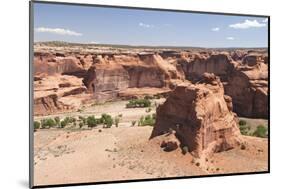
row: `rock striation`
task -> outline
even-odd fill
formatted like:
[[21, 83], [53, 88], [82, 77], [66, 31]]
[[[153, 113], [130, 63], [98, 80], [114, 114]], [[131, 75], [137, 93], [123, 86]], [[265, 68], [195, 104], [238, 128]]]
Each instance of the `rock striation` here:
[[151, 138], [168, 133], [172, 130], [176, 131], [176, 135], [181, 143], [181, 146], [187, 146], [192, 155], [199, 158], [208, 156], [215, 152], [224, 151], [233, 148], [242, 142], [239, 129], [237, 123], [236, 114], [231, 111], [231, 98], [224, 95], [224, 90], [223, 85], [217, 76], [205, 72], [201, 81], [195, 84], [183, 83], [177, 86], [170, 94], [165, 103], [161, 105], [157, 108], [156, 119], [156, 124], [151, 135]]
[[[206, 49], [183, 49], [139, 48], [124, 48], [85, 46], [80, 45], [58, 46], [47, 46], [43, 44], [35, 45], [34, 64], [34, 69], [35, 99], [43, 97], [47, 99], [49, 95], [56, 95], [58, 100], [67, 104], [70, 101], [64, 100], [74, 96], [82, 103], [79, 103], [73, 99], [70, 99], [72, 105], [68, 106], [71, 109], [84, 102], [89, 102], [89, 97], [94, 101], [103, 101], [114, 100], [118, 98], [124, 99], [139, 98], [148, 95], [154, 95], [167, 96], [175, 88], [183, 82], [189, 82], [196, 83], [202, 79], [204, 72], [213, 73], [219, 77], [224, 87], [225, 94], [231, 97], [233, 111], [240, 116], [260, 118], [268, 118], [268, 58], [266, 50], [261, 50], [257, 49], [253, 50], [233, 49], [216, 50]], [[75, 79], [78, 81], [74, 88], [69, 83], [68, 78]], [[46, 81], [51, 77], [54, 78], [56, 85]], [[54, 113], [59, 108], [52, 108]], [[40, 83], [44, 84], [44, 88]], [[41, 103], [40, 99], [37, 103]], [[42, 103], [40, 106], [44, 107]]]

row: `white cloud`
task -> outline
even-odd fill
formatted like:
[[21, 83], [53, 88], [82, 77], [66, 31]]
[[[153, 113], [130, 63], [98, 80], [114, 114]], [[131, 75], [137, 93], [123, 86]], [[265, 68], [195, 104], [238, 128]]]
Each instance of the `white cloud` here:
[[141, 22], [140, 21], [139, 26], [142, 27], [148, 28], [155, 27], [153, 25], [145, 24]]
[[256, 20], [250, 20], [246, 19], [244, 22], [240, 23], [232, 24], [228, 26], [235, 29], [241, 29], [256, 28], [264, 27], [267, 25], [263, 23], [260, 23]]
[[79, 36], [82, 36], [82, 33], [80, 33], [66, 29], [60, 28], [54, 28], [38, 27], [40, 28], [35, 28], [36, 33], [37, 32], [46, 33], [51, 33], [61, 35]]
[[225, 39], [230, 40], [234, 40], [236, 38], [232, 37], [228, 37]]
[[268, 18], [264, 18], [266, 19], [262, 20], [263, 23], [267, 23], [268, 22]]
[[216, 28], [212, 28], [211, 30], [216, 32], [217, 31], [221, 30], [220, 29], [219, 27], [214, 27]]
[[93, 41], [91, 41], [90, 44], [99, 44], [99, 42]]

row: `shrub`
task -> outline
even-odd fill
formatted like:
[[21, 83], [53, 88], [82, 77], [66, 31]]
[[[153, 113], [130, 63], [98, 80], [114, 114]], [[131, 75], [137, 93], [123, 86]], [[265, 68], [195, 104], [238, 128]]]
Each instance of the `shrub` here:
[[84, 125], [83, 122], [80, 122], [79, 125], [80, 130]]
[[67, 122], [64, 120], [60, 122], [60, 127], [63, 128], [67, 125]]
[[187, 154], [189, 151], [188, 147], [186, 146], [185, 145], [182, 149], [182, 151], [183, 155]]
[[95, 116], [89, 116], [87, 119], [87, 123], [88, 127], [93, 127], [97, 126], [97, 122], [96, 121]]
[[133, 121], [132, 122], [132, 126], [135, 126], [136, 122], [135, 120]]
[[153, 96], [147, 95], [145, 95], [144, 99], [149, 100], [149, 99], [153, 99]]
[[247, 135], [250, 133], [248, 133], [250, 129], [250, 127], [246, 125], [240, 125], [239, 128], [242, 135]]
[[267, 129], [264, 125], [261, 125], [257, 126], [257, 127], [254, 133], [253, 134], [253, 135], [258, 137], [265, 138], [267, 137]]
[[139, 121], [139, 126], [145, 126], [149, 125], [152, 126], [155, 124], [155, 117], [152, 113], [152, 115], [148, 115], [144, 117], [142, 116]]
[[120, 121], [120, 117], [116, 116], [114, 119], [114, 124], [115, 122], [116, 127], [118, 127]]
[[151, 112], [152, 109], [150, 107], [147, 109], [146, 110], [147, 113]]
[[103, 123], [105, 128], [110, 128], [112, 126], [113, 122], [113, 120], [111, 116], [107, 114], [102, 114], [101, 121], [101, 123]]
[[240, 120], [239, 123], [240, 126], [245, 125], [248, 123], [244, 120]]
[[126, 104], [126, 108], [130, 108], [143, 107], [150, 107], [151, 105], [151, 101], [148, 99], [132, 99], [134, 100], [130, 100], [129, 103]]
[[72, 123], [74, 123], [76, 120], [76, 118], [72, 117], [67, 117], [63, 120], [66, 121], [67, 124]]
[[160, 99], [162, 97], [160, 96], [162, 95], [159, 94], [155, 95], [156, 100], [157, 99]]
[[60, 118], [59, 117], [55, 117], [54, 119], [56, 123], [57, 126], [60, 126]]
[[40, 122], [36, 121], [34, 121], [34, 131], [40, 128]]
[[42, 120], [41, 119], [41, 124], [42, 128], [48, 128], [52, 127], [56, 125], [56, 122], [51, 118], [47, 118]]
[[84, 123], [82, 124], [87, 124], [87, 119], [85, 117], [81, 116], [79, 116], [79, 120], [80, 120]]

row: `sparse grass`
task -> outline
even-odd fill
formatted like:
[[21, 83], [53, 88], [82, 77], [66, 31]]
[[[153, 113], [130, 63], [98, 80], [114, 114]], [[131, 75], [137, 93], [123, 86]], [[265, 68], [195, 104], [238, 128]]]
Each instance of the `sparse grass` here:
[[151, 126], [154, 126], [156, 117], [155, 118], [155, 114], [151, 114], [153, 115], [149, 115], [143, 116], [141, 117], [138, 123], [138, 126], [149, 126], [147, 125]]

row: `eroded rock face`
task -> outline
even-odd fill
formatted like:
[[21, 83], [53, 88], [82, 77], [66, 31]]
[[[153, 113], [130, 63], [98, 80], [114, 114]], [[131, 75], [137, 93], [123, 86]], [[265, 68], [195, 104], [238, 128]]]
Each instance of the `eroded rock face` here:
[[184, 73], [179, 69], [165, 61], [159, 55], [152, 53], [146, 53], [142, 54], [121, 56], [123, 55], [114, 55], [102, 57], [99, 57], [95, 64], [88, 70], [86, 75], [83, 81], [89, 92], [92, 92], [94, 95], [105, 98], [116, 98], [120, 92], [122, 95], [128, 88], [168, 88], [173, 85], [176, 81], [183, 80], [184, 78]]
[[249, 55], [244, 58], [242, 64], [238, 65], [234, 71], [228, 76], [228, 81], [225, 86], [225, 90], [226, 94], [232, 97], [233, 103], [233, 109], [238, 115], [247, 117], [262, 118], [268, 118], [268, 67], [265, 63], [262, 57], [258, 55]]
[[58, 110], [63, 110], [67, 109], [67, 106], [66, 106], [62, 103], [58, 101], [58, 96], [56, 94], [52, 94], [47, 96], [36, 98], [35, 97], [34, 104], [34, 109], [35, 115], [45, 115], [46, 113], [50, 113], [54, 112]]
[[226, 75], [233, 70], [234, 66], [231, 58], [229, 54], [227, 53], [221, 53], [217, 54], [213, 54], [209, 56], [205, 54], [204, 55], [200, 54], [195, 54], [193, 58], [186, 63], [186, 71], [185, 73], [187, 78], [192, 80], [197, 79], [201, 77], [203, 73], [207, 72], [209, 73], [213, 73], [221, 77]]
[[[35, 48], [34, 65], [34, 80], [36, 93], [35, 98], [51, 95], [50, 92], [57, 95], [59, 100], [68, 103], [67, 99], [74, 96], [81, 101], [87, 101], [88, 97], [85, 93], [92, 96], [92, 100], [102, 101], [113, 100], [117, 98], [127, 99], [143, 97], [147, 94], [152, 95], [167, 95], [182, 82], [199, 82], [205, 72], [213, 73], [219, 76], [225, 89], [225, 94], [232, 98], [233, 104], [228, 103], [229, 107], [240, 116], [264, 118], [268, 118], [268, 58], [266, 50], [261, 51], [259, 50], [252, 51], [244, 50], [227, 50], [227, 52], [215, 51], [208, 49], [200, 50], [144, 49], [124, 49], [100, 47], [86, 48], [79, 46], [71, 46], [67, 47], [55, 46], [49, 47], [43, 45]], [[78, 79], [80, 83], [74, 86], [70, 84], [67, 78], [60, 80], [64, 76], [70, 76]], [[56, 77], [59, 82], [54, 85], [43, 78]], [[49, 86], [44, 89], [39, 85], [40, 81]], [[42, 91], [38, 97], [38, 91]], [[71, 98], [71, 102], [76, 101]]]
[[[260, 53], [248, 53], [244, 51], [235, 51], [231, 56], [227, 53], [215, 53], [209, 56], [200, 54], [190, 54], [189, 59], [183, 60], [182, 59], [180, 64], [182, 65], [187, 79], [193, 82], [200, 81], [204, 72], [214, 73], [214, 74], [218, 75], [223, 83], [225, 90], [225, 94], [231, 97], [233, 101], [233, 111], [237, 113], [240, 116], [260, 118], [268, 118], [268, 67], [267, 62], [268, 60], [267, 55]], [[232, 60], [233, 57], [237, 61]]]
[[87, 89], [84, 85], [83, 87], [82, 79], [74, 76], [60, 75], [52, 75], [50, 76], [45, 76], [39, 77], [34, 83], [34, 115], [44, 115], [51, 114], [59, 112], [63, 112], [77, 109], [83, 102], [92, 97], [85, 93]]
[[204, 73], [204, 78], [200, 83], [194, 84], [184, 83], [176, 87], [174, 91], [171, 92], [165, 103], [157, 108], [156, 119], [156, 124], [152, 133], [151, 138], [167, 133], [172, 129], [176, 131], [176, 135], [180, 141], [182, 146], [187, 146], [190, 152], [196, 157], [200, 157], [207, 156], [215, 152], [219, 152], [233, 148], [241, 143], [240, 132], [237, 123], [236, 116], [231, 110], [230, 102], [232, 100], [226, 96], [227, 103], [225, 99], [223, 86], [218, 77], [212, 74], [208, 74]]

